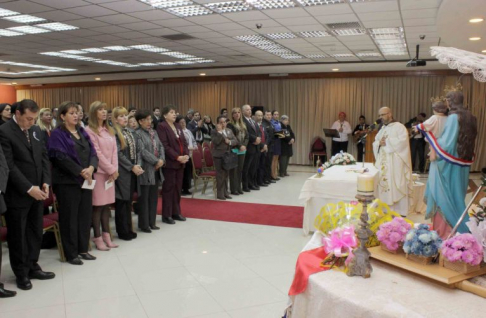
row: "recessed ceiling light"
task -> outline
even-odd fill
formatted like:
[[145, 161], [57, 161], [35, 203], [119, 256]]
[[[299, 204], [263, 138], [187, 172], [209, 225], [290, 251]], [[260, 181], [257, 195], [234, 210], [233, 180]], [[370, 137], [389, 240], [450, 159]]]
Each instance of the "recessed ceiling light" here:
[[13, 85], [17, 85], [17, 83], [15, 82], [10, 83]]
[[333, 68], [332, 71], [339, 71], [339, 69], [337, 68]]
[[310, 54], [305, 56], [308, 58], [315, 59], [327, 58], [328, 56], [324, 54]]
[[276, 40], [281, 39], [291, 39], [296, 38], [296, 35], [290, 32], [286, 32], [284, 33], [275, 33], [267, 34], [267, 36], [271, 38]]
[[247, 0], [248, 4], [249, 3], [254, 7], [260, 10], [268, 9], [272, 9], [289, 8], [295, 7], [295, 3], [293, 1], [289, 0]]
[[8, 28], [8, 30], [11, 30], [15, 32], [20, 32], [28, 34], [34, 34], [47, 33], [52, 31], [50, 30], [48, 30], [31, 26], [25, 25], [27, 26], [21, 26]]
[[52, 22], [54, 23], [49, 23], [37, 24], [34, 26], [45, 28], [54, 31], [60, 31], [75, 30], [80, 28], [78, 27], [62, 23], [56, 22]]
[[108, 46], [106, 47], [102, 47], [105, 49], [112, 51], [124, 51], [131, 50], [131, 48], [130, 47], [118, 46]]
[[335, 54], [330, 55], [335, 58], [344, 58], [355, 57], [354, 54], [346, 53], [339, 53]]
[[226, 1], [228, 2], [210, 3], [204, 5], [204, 6], [210, 9], [222, 14], [222, 13], [239, 12], [250, 10], [252, 8], [244, 1]]
[[366, 34], [366, 30], [364, 29], [336, 29], [331, 31], [338, 36], [349, 36], [358, 35], [362, 35]]
[[86, 48], [81, 50], [87, 52], [92, 53], [100, 53], [107, 52], [110, 50], [99, 48]]
[[166, 9], [168, 12], [178, 16], [181, 17], [188, 17], [206, 15], [212, 14], [215, 13], [211, 10], [202, 6], [198, 5], [193, 5], [191, 6], [174, 7]]
[[4, 36], [8, 37], [24, 35], [24, 33], [21, 33], [8, 30], [2, 29], [0, 29], [0, 36]]
[[304, 31], [298, 33], [303, 37], [310, 38], [315, 37], [319, 37], [332, 36], [326, 31]]
[[198, 75], [202, 76], [206, 76], [206, 73], [201, 73]]
[[3, 17], [3, 19], [19, 23], [26, 23], [39, 22], [46, 21], [46, 19], [29, 15], [14, 15], [16, 16], [11, 16]]
[[1, 8], [0, 9], [0, 17], [3, 17], [15, 15], [20, 15], [20, 13], [13, 11]]
[[148, 4], [156, 8], [164, 8], [177, 7], [189, 5], [193, 4], [193, 2], [188, 0], [140, 0], [140, 1]]
[[469, 39], [469, 40], [473, 41], [477, 41], [482, 39], [479, 37], [472, 37], [470, 38]]
[[482, 50], [482, 53], [486, 53], [486, 50]]
[[81, 50], [63, 50], [65, 51], [60, 51], [61, 53], [72, 54], [84, 54], [88, 53], [88, 52]]
[[306, 6], [313, 6], [326, 5], [343, 3], [345, 1], [343, 0], [297, 0], [301, 5]]
[[470, 19], [469, 22], [472, 23], [477, 23], [482, 22], [485, 20], [482, 18], [472, 18], [474, 19]]
[[94, 79], [97, 81], [100, 81], [102, 79], [98, 77]]

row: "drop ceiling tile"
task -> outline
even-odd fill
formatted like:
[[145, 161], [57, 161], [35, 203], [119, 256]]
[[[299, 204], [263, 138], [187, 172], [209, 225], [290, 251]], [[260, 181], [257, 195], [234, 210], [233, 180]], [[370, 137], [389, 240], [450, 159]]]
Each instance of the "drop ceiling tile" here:
[[353, 51], [360, 52], [358, 51], [371, 50], [378, 51], [378, 49], [376, 45], [372, 44], [360, 44], [358, 45], [347, 45], [348, 48]]
[[245, 30], [230, 30], [224, 31], [224, 30], [219, 33], [221, 33], [228, 36], [232, 37], [242, 35], [246, 35], [251, 34], [251, 31]]
[[368, 2], [364, 2], [352, 3], [351, 6], [354, 11], [359, 14], [360, 13], [367, 13], [385, 11], [398, 11], [399, 9], [397, 0], [392, 0], [394, 1], [384, 1]]
[[343, 4], [325, 5], [319, 6], [315, 6], [307, 7], [305, 8], [307, 12], [314, 16], [335, 15], [350, 14], [354, 14], [353, 10], [351, 8], [348, 4], [344, 3]]
[[222, 38], [226, 38], [227, 36], [217, 32], [194, 32], [196, 33], [191, 33], [192, 36], [199, 38], [207, 39]]
[[236, 30], [247, 29], [246, 27], [239, 24], [237, 23], [232, 22], [228, 23], [224, 23], [210, 24], [205, 25], [205, 27], [215, 31], [226, 30]]
[[403, 19], [413, 18], [411, 19], [420, 18], [436, 18], [438, 9], [434, 8], [431, 9], [427, 9], [411, 10], [403, 10], [401, 11]]
[[131, 16], [124, 14], [113, 14], [115, 15], [104, 16], [96, 18], [96, 20], [97, 20], [111, 24], [116, 25], [132, 23], [141, 22], [141, 20]]
[[56, 11], [52, 11], [36, 13], [35, 16], [36, 16], [49, 20], [58, 22], [62, 22], [72, 20], [83, 19], [83, 16], [78, 15], [67, 12], [60, 10], [54, 10]]
[[80, 29], [76, 30], [66, 31], [64, 32], [68, 32], [71, 36], [76, 37], [87, 37], [101, 34], [101, 32], [91, 29]]
[[191, 26], [186, 26], [176, 27], [172, 27], [172, 29], [178, 32], [192, 34], [192, 33], [203, 32], [207, 32], [212, 31], [206, 27], [195, 25]]
[[305, 9], [301, 8], [291, 8], [287, 9], [276, 9], [264, 10], [263, 12], [268, 16], [275, 19], [278, 18], [282, 18], [303, 17], [308, 17], [310, 16], [308, 12]]
[[405, 27], [410, 26], [435, 26], [436, 24], [436, 19], [434, 18], [420, 18], [418, 19], [404, 19], [403, 22]]
[[90, 4], [91, 3], [81, 0], [31, 0], [29, 1], [31, 2], [51, 7], [58, 9], [64, 9], [74, 7], [85, 6]]
[[128, 32], [131, 30], [121, 27], [112, 25], [108, 25], [110, 26], [106, 26], [93, 28], [89, 29], [100, 33], [111, 34]]
[[100, 4], [102, 7], [116, 11], [122, 13], [129, 13], [133, 12], [142, 11], [152, 10], [154, 9], [150, 6], [146, 4], [136, 0], [125, 0], [123, 1], [119, 1], [107, 3]]
[[378, 28], [397, 27], [402, 26], [401, 21], [402, 20], [384, 20], [382, 21], [362, 21], [362, 25], [366, 28]]
[[52, 11], [54, 9], [53, 8], [32, 2], [24, 0], [20, 0], [22, 1], [14, 1], [6, 3], [3, 3], [1, 6], [2, 8], [18, 12], [25, 14], [29, 14], [48, 11]]
[[400, 6], [402, 11], [403, 10], [426, 9], [431, 8], [438, 8], [443, 0], [408, 0], [406, 1], [401, 1]]
[[159, 28], [161, 29], [156, 29], [140, 31], [148, 35], [155, 36], [157, 37], [162, 36], [175, 34], [180, 33], [172, 29], [166, 28]]
[[314, 18], [319, 22], [323, 24], [335, 23], [348, 22], [359, 22], [358, 17], [354, 14], [342, 14], [338, 15], [317, 16]]
[[162, 10], [154, 9], [153, 10], [130, 13], [126, 13], [129, 15], [133, 17], [148, 21], [157, 20], [168, 19], [172, 19], [176, 18], [176, 16]]
[[97, 20], [92, 19], [84, 18], [86, 19], [73, 20], [68, 23], [75, 26], [76, 26], [80, 28], [89, 28], [98, 27], [107, 26], [110, 24]]
[[124, 28], [137, 31], [141, 31], [160, 28], [161, 27], [157, 25], [149, 22], [137, 22], [135, 23], [124, 24], [120, 25], [120, 26]]
[[128, 39], [134, 39], [138, 40], [141, 38], [147, 37], [147, 35], [143, 33], [135, 31], [130, 32], [118, 33], [117, 32], [116, 36], [121, 38]]
[[117, 37], [112, 35], [106, 34], [102, 34], [104, 35], [99, 35], [90, 37], [91, 40], [104, 42], [105, 41], [116, 41], [120, 39], [120, 38]]
[[[257, 29], [255, 31], [258, 33], [263, 34], [280, 33], [284, 33], [289, 32], [289, 29], [285, 27], [271, 27], [267, 28]], [[246, 30], [248, 30], [247, 28]]]
[[437, 26], [433, 25], [435, 26], [413, 26], [405, 27], [404, 29], [406, 33], [411, 32], [437, 32]]
[[284, 26], [301, 25], [317, 24], [319, 22], [314, 19], [315, 18], [309, 17], [307, 18], [291, 18], [277, 19], [275, 20]]
[[287, 28], [291, 31], [295, 32], [310, 31], [327, 31], [327, 29], [323, 26], [320, 24], [310, 24], [308, 25], [302, 25], [288, 26]]
[[112, 15], [118, 13], [115, 11], [113, 11], [102, 7], [97, 5], [89, 5], [87, 6], [80, 7], [65, 9], [65, 11], [66, 11], [83, 16], [88, 17], [95, 17], [107, 15]]
[[227, 18], [222, 15], [211, 14], [209, 15], [201, 16], [189, 17], [185, 19], [196, 24], [205, 25], [219, 23], [229, 23], [233, 21]]
[[173, 27], [184, 26], [188, 26], [197, 25], [185, 19], [177, 18], [175, 19], [167, 19], [151, 21], [152, 23], [165, 27], [169, 27], [169, 28]]
[[347, 44], [354, 44], [358, 43], [367, 44], [373, 43], [372, 39], [369, 36], [365, 35], [357, 35], [355, 36], [346, 36], [338, 37], [338, 38], [342, 43]]
[[240, 22], [245, 21], [265, 20], [269, 18], [263, 13], [259, 11], [246, 11], [248, 12], [229, 13], [222, 15], [225, 17], [234, 21]]
[[401, 19], [400, 12], [396, 10], [394, 11], [379, 12], [367, 13], [358, 13], [358, 17], [359, 17], [361, 21], [369, 21], [390, 20], [395, 20], [399, 21]]

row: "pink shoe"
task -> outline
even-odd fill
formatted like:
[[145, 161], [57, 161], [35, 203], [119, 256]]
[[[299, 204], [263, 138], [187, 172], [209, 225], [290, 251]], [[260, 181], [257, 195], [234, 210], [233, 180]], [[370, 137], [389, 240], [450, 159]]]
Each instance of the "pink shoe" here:
[[103, 241], [102, 236], [93, 238], [92, 240], [95, 244], [97, 249], [101, 251], [109, 251], [110, 249], [111, 248], [107, 247]]
[[106, 232], [103, 232], [102, 235], [103, 240], [106, 245], [110, 248], [117, 248], [119, 245], [113, 243], [111, 240], [110, 234]]

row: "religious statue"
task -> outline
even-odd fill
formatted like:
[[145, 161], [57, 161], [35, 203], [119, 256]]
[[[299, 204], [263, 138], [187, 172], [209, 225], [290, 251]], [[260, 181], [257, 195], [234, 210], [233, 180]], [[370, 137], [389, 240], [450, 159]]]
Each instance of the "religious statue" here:
[[410, 208], [413, 195], [413, 186], [409, 136], [408, 132], [404, 125], [394, 120], [391, 108], [384, 107], [379, 110], [379, 115], [383, 123], [382, 127], [376, 136], [373, 145], [373, 149], [376, 160], [375, 165], [379, 172], [378, 198], [390, 206], [391, 209], [403, 216], [407, 216]]
[[[434, 150], [430, 158], [431, 162], [425, 197], [427, 208], [426, 218], [432, 218], [434, 228], [442, 238], [446, 238], [458, 221], [466, 207], [465, 198], [468, 186], [470, 166], [473, 162], [475, 141], [477, 136], [477, 121], [470, 111], [464, 108], [463, 102], [464, 98], [463, 93], [459, 90], [452, 90], [446, 94], [446, 103], [450, 110], [444, 129], [440, 137], [436, 138], [432, 132], [428, 132], [419, 125], [418, 129], [425, 133], [430, 145]], [[458, 232], [467, 233], [468, 229], [465, 224], [468, 219], [467, 215], [458, 228]]]

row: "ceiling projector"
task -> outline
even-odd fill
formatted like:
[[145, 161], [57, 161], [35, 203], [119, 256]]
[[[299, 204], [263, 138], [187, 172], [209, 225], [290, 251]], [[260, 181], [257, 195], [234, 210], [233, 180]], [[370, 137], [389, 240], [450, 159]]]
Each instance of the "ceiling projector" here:
[[417, 45], [416, 48], [416, 54], [415, 58], [414, 58], [408, 62], [407, 61], [406, 67], [413, 67], [426, 66], [426, 61], [424, 60], [419, 59], [419, 45]]

